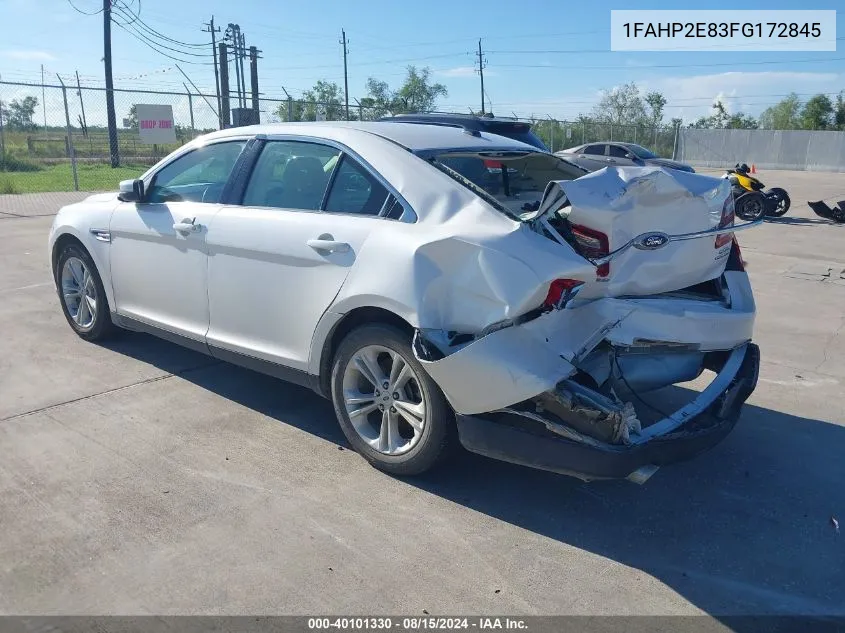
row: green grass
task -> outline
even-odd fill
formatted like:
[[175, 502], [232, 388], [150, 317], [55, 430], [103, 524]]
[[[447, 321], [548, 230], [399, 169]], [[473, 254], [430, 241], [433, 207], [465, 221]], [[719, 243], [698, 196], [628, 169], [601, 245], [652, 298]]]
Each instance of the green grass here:
[[22, 192], [17, 188], [16, 184], [6, 177], [0, 174], [0, 194], [18, 194]]
[[[44, 166], [41, 170], [32, 172], [0, 172], [0, 193], [26, 193], [64, 191], [74, 191], [73, 177], [70, 162], [56, 165]], [[78, 164], [79, 191], [117, 191], [119, 181], [137, 177], [149, 168], [143, 165], [126, 165], [113, 169], [109, 165], [97, 164]]]

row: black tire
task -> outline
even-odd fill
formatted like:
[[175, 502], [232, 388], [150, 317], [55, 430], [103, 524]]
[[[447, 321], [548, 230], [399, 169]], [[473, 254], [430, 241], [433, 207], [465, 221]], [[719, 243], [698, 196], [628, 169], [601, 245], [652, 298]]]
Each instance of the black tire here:
[[791, 205], [791, 201], [786, 191], [781, 188], [772, 188], [767, 194], [770, 203], [767, 215], [773, 217], [781, 217], [787, 213]]
[[[338, 347], [333, 361], [331, 377], [331, 396], [341, 429], [352, 447], [377, 469], [399, 476], [418, 475], [430, 469], [449, 455], [456, 444], [457, 434], [454, 413], [442, 392], [417, 360], [411, 348], [411, 336], [394, 326], [383, 324], [373, 324], [360, 327], [347, 334]], [[409, 451], [397, 455], [389, 455], [370, 446], [353, 426], [345, 405], [343, 380], [346, 370], [356, 353], [368, 346], [380, 346], [399, 354], [415, 373], [421, 399], [425, 406], [425, 419], [419, 440]], [[381, 413], [373, 412], [377, 418]]]
[[753, 192], [747, 192], [741, 195], [735, 202], [735, 212], [737, 216], [746, 221], [757, 221], [765, 215], [767, 208], [767, 202], [764, 195], [759, 192], [755, 191]]
[[[102, 281], [95, 264], [87, 251], [79, 243], [69, 243], [63, 247], [57, 258], [54, 273], [58, 297], [65, 317], [71, 327], [78, 336], [87, 341], [97, 341], [104, 340], [113, 335], [117, 329], [112, 322], [108, 301]], [[62, 273], [66, 263], [72, 258], [80, 259], [89, 272], [95, 291], [96, 308], [92, 322], [81, 325], [74, 320], [63, 292]]]

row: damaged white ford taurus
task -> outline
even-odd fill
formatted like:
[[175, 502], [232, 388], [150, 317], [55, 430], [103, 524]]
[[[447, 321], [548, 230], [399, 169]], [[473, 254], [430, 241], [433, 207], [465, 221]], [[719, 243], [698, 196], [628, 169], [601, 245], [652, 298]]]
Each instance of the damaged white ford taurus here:
[[[733, 427], [758, 378], [759, 351], [751, 341], [756, 307], [734, 233], [753, 224], [735, 225], [728, 181], [655, 167], [610, 168], [589, 174], [563, 159], [514, 140], [455, 127], [389, 122], [262, 125], [224, 130], [195, 139], [152, 167], [138, 180], [121, 182], [119, 193], [95, 195], [60, 210], [49, 234], [49, 255], [61, 307], [71, 327], [85, 340], [99, 340], [118, 328], [148, 332], [214, 356], [305, 385], [332, 399], [342, 430], [354, 448], [378, 468], [397, 474], [417, 474], [431, 468], [455, 443], [487, 456], [589, 479], [625, 477], [643, 480], [659, 465], [688, 457], [718, 443]], [[713, 376], [709, 386], [690, 394], [673, 413], [663, 413], [667, 400], [653, 398], [657, 390], [698, 379], [705, 371]]]

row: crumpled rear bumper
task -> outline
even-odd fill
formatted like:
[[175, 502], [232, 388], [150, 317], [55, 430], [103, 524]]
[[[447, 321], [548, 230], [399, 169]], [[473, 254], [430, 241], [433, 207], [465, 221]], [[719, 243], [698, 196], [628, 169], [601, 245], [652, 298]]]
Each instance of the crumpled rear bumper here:
[[[688, 459], [713, 447], [726, 437], [738, 421], [744, 403], [756, 387], [760, 361], [759, 347], [752, 343], [748, 343], [734, 351], [737, 362], [731, 363], [729, 356], [715, 378], [718, 390], [706, 389], [692, 402], [670, 416], [643, 429], [643, 438], [631, 445], [587, 444], [568, 439], [527, 423], [525, 418], [513, 412], [498, 412], [487, 414], [457, 416], [459, 436], [463, 446], [470, 451], [497, 459], [540, 469], [567, 474], [586, 480], [622, 478], [637, 479], [637, 472], [652, 471], [659, 466]], [[663, 428], [666, 432], [654, 432]]]

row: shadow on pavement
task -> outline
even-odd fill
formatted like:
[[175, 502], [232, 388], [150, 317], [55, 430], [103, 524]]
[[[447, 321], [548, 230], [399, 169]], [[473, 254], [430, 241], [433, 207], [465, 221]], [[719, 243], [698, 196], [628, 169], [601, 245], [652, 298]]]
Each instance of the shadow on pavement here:
[[820, 218], [814, 218], [792, 217], [787, 216], [778, 218], [772, 217], [765, 218], [766, 223], [790, 225], [820, 225], [841, 226], [845, 226], [845, 225], [834, 223], [833, 221]]
[[[626, 481], [584, 482], [571, 478], [491, 460], [462, 451], [440, 469], [404, 483], [516, 526], [640, 570], [661, 581], [699, 609], [714, 615], [748, 614], [845, 615], [845, 536], [834, 529], [832, 516], [845, 521], [845, 427], [747, 404], [735, 431], [720, 445], [688, 462], [662, 467], [643, 487]], [[212, 360], [145, 335], [130, 334], [108, 347], [170, 371], [175, 368], [180, 377], [248, 408], [337, 444], [348, 445], [336, 422], [331, 403], [308, 390], [245, 369]], [[196, 364], [187, 363], [185, 354], [196, 357]]]

